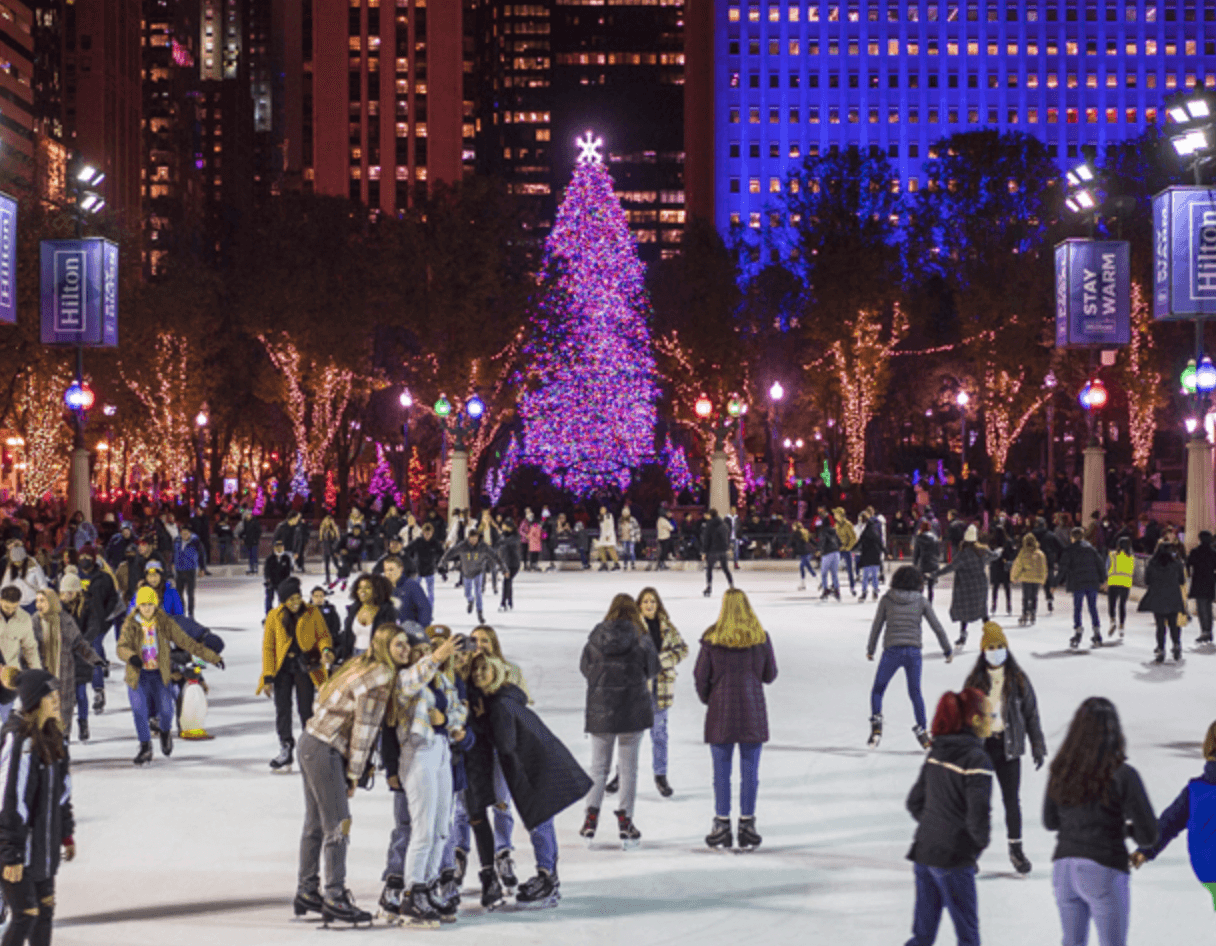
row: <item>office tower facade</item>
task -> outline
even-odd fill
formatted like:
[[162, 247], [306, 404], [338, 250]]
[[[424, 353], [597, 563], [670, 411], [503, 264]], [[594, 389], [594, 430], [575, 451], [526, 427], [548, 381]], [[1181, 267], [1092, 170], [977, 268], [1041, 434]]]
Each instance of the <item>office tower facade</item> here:
[[1157, 120], [1162, 101], [1177, 90], [1216, 86], [1216, 4], [1211, 0], [826, 0], [754, 1], [708, 0], [696, 14], [712, 18], [712, 39], [688, 50], [704, 78], [712, 71], [712, 95], [701, 94], [699, 112], [688, 116], [702, 143], [712, 141], [713, 179], [696, 178], [697, 193], [689, 199], [725, 233], [733, 227], [760, 229], [774, 224], [768, 209], [777, 203], [789, 173], [803, 158], [849, 147], [877, 148], [892, 159], [900, 187], [913, 192], [925, 184], [922, 166], [934, 142], [954, 133], [982, 128], [1024, 132], [1044, 141], [1063, 166], [1076, 162], [1085, 145], [1098, 148], [1137, 136]]
[[33, 10], [17, 0], [0, 0], [0, 129], [0, 187], [15, 192], [32, 188], [36, 179], [38, 122], [34, 105], [34, 55]]
[[578, 154], [576, 139], [588, 131], [604, 140], [603, 155], [610, 169], [643, 258], [652, 259], [678, 252], [684, 224], [684, 0], [607, 0], [603, 2], [494, 3], [480, 4], [474, 37], [478, 47], [477, 168], [505, 179], [512, 192], [527, 199], [543, 228], [549, 226]]

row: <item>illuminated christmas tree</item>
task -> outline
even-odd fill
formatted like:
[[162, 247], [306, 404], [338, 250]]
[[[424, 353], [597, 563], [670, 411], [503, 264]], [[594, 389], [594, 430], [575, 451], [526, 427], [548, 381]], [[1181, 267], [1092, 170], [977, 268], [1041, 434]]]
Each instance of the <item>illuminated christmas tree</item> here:
[[394, 490], [394, 483], [391, 468], [382, 445], [377, 444], [377, 453], [378, 461], [373, 473], [368, 489], [370, 494], [382, 498], [385, 504], [390, 501]]
[[337, 507], [338, 493], [337, 485], [334, 476], [333, 470], [328, 470], [326, 474], [326, 478], [324, 498], [324, 503], [327, 510], [331, 513], [335, 512]]
[[541, 272], [544, 293], [533, 317], [532, 332], [526, 347], [529, 382], [518, 406], [524, 423], [524, 458], [541, 466], [557, 485], [580, 495], [605, 486], [628, 487], [633, 469], [654, 458], [655, 366], [647, 320], [650, 306], [643, 287], [643, 269], [610, 176], [599, 155], [600, 141], [589, 134], [578, 142], [582, 152], [547, 242]]

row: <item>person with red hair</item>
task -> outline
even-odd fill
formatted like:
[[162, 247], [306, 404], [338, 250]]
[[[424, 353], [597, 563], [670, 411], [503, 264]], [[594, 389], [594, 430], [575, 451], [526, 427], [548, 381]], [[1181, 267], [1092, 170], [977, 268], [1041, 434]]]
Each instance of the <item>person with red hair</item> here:
[[908, 858], [914, 862], [916, 893], [913, 934], [906, 946], [928, 946], [935, 942], [943, 908], [950, 913], [960, 946], [976, 946], [980, 943], [975, 876], [979, 854], [989, 845], [992, 763], [983, 745], [991, 730], [991, 707], [983, 691], [968, 687], [960, 692], [946, 692], [940, 699], [932, 722], [933, 745], [907, 800], [907, 808], [919, 825]]

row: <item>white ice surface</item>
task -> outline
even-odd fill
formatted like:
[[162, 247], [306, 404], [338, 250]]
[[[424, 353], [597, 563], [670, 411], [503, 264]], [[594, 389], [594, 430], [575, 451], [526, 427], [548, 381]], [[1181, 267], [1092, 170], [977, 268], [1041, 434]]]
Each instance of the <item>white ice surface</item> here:
[[[713, 815], [709, 752], [702, 739], [703, 711], [691, 683], [698, 636], [717, 614], [718, 597], [703, 599], [701, 575], [667, 571], [654, 581], [693, 652], [681, 667], [670, 723], [670, 801], [653, 790], [647, 738], [635, 821], [644, 835], [640, 849], [624, 853], [614, 842], [610, 813], [592, 851], [578, 839], [581, 805], [557, 817], [563, 902], [554, 911], [483, 914], [468, 887], [459, 923], [436, 933], [382, 929], [329, 934], [387, 942], [407, 935], [440, 938], [455, 943], [671, 944], [806, 943], [858, 946], [901, 944], [910, 936], [914, 884], [906, 854], [914, 828], [903, 801], [921, 763], [901, 674], [887, 692], [883, 747], [868, 752], [868, 695], [874, 668], [863, 653], [874, 605], [819, 603], [789, 574], [744, 570], [737, 577], [773, 638], [780, 674], [767, 693], [772, 739], [763, 750], [757, 823], [765, 844], [749, 856], [710, 852], [702, 842]], [[225, 637], [227, 671], [210, 670], [212, 742], [177, 742], [173, 757], [139, 771], [131, 765], [137, 746], [120, 671], [107, 680], [109, 710], [92, 720], [93, 741], [73, 748], [78, 858], [60, 869], [56, 944], [313, 944], [328, 934], [290, 917], [303, 803], [298, 775], [271, 775], [266, 762], [277, 752], [271, 702], [253, 695], [260, 668], [262, 587], [258, 579], [201, 579], [197, 617]], [[1211, 695], [1215, 656], [1191, 652], [1192, 626], [1184, 665], [1151, 666], [1151, 621], [1133, 616], [1125, 645], [1095, 652], [1068, 653], [1069, 617], [1056, 615], [1025, 631], [1006, 621], [1011, 647], [1036, 685], [1049, 749], [1057, 748], [1078, 701], [1095, 693], [1113, 698], [1122, 714], [1132, 762], [1140, 771], [1158, 811], [1203, 767], [1198, 744], [1214, 712]], [[569, 573], [518, 576], [517, 610], [504, 616], [486, 603], [509, 657], [524, 668], [539, 713], [586, 766], [591, 753], [582, 731], [585, 686], [577, 664], [586, 637], [616, 591], [636, 592], [656, 575]], [[1026, 850], [1035, 867], [1028, 880], [1014, 877], [1006, 856], [1002, 805], [994, 791], [993, 844], [980, 862], [979, 893], [982, 937], [987, 944], [1058, 944], [1061, 935], [1050, 883], [1053, 837], [1040, 826], [1045, 770], [1036, 772], [1026, 759], [1022, 786]], [[1190, 870], [1183, 836], [1161, 858], [1133, 875], [1131, 942], [1139, 944], [1211, 942], [1212, 902]], [[355, 797], [348, 881], [360, 904], [374, 910], [391, 818], [390, 799], [382, 781]], [[975, 637], [961, 658], [947, 666], [927, 630], [924, 690], [929, 713], [943, 689], [958, 688], [976, 656]], [[471, 627], [460, 592], [439, 583], [436, 618], [465, 631]], [[517, 824], [515, 840], [520, 879], [535, 872], [526, 832]], [[938, 942], [956, 941], [946, 917]]]

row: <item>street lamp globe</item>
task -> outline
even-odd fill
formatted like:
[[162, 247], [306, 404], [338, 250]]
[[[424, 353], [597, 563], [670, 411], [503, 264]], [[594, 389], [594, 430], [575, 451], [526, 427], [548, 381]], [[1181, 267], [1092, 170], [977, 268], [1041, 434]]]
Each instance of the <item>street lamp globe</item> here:
[[769, 395], [771, 400], [778, 402], [782, 400], [785, 392], [783, 387], [779, 381], [774, 381], [769, 390]]
[[399, 401], [402, 407], [407, 409], [412, 407], [413, 401], [412, 396], [408, 390], [402, 392], [399, 397]]
[[440, 398], [434, 403], [433, 408], [435, 414], [441, 418], [445, 418], [451, 414], [451, 405], [446, 396], [441, 394]]
[[475, 420], [480, 418], [484, 414], [485, 406], [481, 399], [475, 394], [470, 397], [466, 403], [466, 411], [469, 417]]
[[788, 450], [794, 445], [790, 438], [785, 438], [783, 442], [783, 447]]
[[1184, 392], [1188, 394], [1194, 394], [1197, 389], [1197, 371], [1195, 359], [1191, 359], [1181, 374], [1180, 381]]
[[738, 417], [744, 412], [746, 408], [742, 401], [738, 397], [733, 397], [728, 401], [727, 408], [727, 413], [732, 417]]
[[965, 408], [968, 404], [970, 399], [966, 391], [960, 390], [956, 397], [956, 404], [961, 408]]
[[712, 403], [707, 396], [702, 395], [695, 403], [695, 412], [698, 417], [704, 419], [708, 418], [712, 412]]
[[207, 426], [209, 419], [205, 411], [200, 411], [196, 416], [195, 421], [196, 425], [201, 428]]
[[1195, 384], [1198, 391], [1206, 394], [1216, 388], [1216, 367], [1206, 354], [1201, 360], [1196, 370]]
[[1088, 391], [1088, 408], [1098, 410], [1102, 408], [1106, 405], [1108, 398], [1107, 392], [1101, 380], [1095, 379], [1087, 385]]

